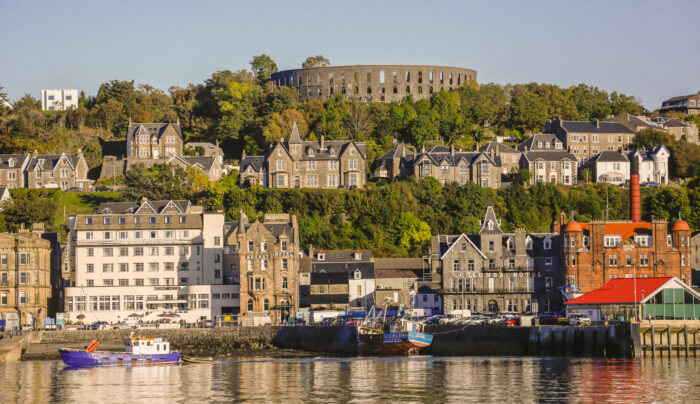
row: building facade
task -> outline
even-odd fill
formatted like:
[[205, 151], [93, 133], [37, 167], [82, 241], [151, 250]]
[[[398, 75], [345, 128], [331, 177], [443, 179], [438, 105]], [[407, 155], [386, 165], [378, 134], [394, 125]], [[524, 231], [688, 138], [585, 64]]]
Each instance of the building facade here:
[[656, 122], [670, 134], [675, 140], [679, 141], [685, 138], [689, 142], [694, 143], [698, 143], [700, 140], [698, 136], [698, 127], [696, 123], [688, 122], [678, 118], [667, 118], [659, 117], [652, 119]]
[[52, 252], [50, 242], [42, 238], [43, 224], [35, 224], [32, 230], [21, 228], [17, 234], [5, 233], [0, 234], [0, 318], [6, 321], [6, 327], [10, 327], [27, 325], [37, 327], [43, 325], [43, 320], [54, 313], [49, 313], [49, 302], [52, 296], [51, 279], [51, 260]]
[[25, 171], [31, 159], [31, 155], [27, 153], [23, 154], [0, 154], [0, 185], [4, 186], [11, 189], [18, 188], [22, 188], [26, 187], [26, 180]]
[[240, 212], [240, 221], [227, 223], [225, 230], [225, 241], [226, 253], [224, 257], [226, 270], [225, 278], [240, 282], [240, 312], [243, 316], [248, 315], [253, 316], [263, 314], [270, 317], [273, 324], [279, 324], [294, 316], [299, 306], [299, 260], [300, 256], [299, 243], [299, 230], [296, 216], [287, 214], [265, 214], [264, 222], [258, 221], [250, 223], [244, 213]]
[[482, 228], [478, 234], [445, 235], [433, 236], [431, 242], [432, 271], [441, 273], [442, 287], [443, 312], [466, 309], [480, 313], [526, 313], [551, 312], [560, 308], [562, 301], [555, 286], [561, 284], [559, 265], [559, 236], [555, 233], [526, 233], [524, 229], [517, 229], [512, 233], [504, 233], [493, 209], [490, 205], [482, 222]]
[[568, 185], [576, 185], [578, 174], [578, 160], [576, 156], [566, 150], [562, 141], [553, 134], [535, 134], [518, 145], [518, 150], [522, 152], [522, 157], [520, 160], [521, 167], [529, 170], [531, 175], [530, 179], [531, 185], [540, 182]]
[[576, 156], [580, 163], [603, 151], [617, 151], [628, 148], [628, 145], [634, 140], [635, 132], [618, 122], [601, 122], [597, 119], [589, 121], [564, 121], [560, 119], [546, 123], [546, 132], [554, 134], [564, 143], [564, 148]]
[[247, 157], [244, 152], [241, 162], [241, 168], [239, 180], [240, 184], [257, 185], [276, 188], [310, 188], [345, 189], [362, 188], [366, 181], [367, 168], [366, 163], [366, 144], [349, 140], [325, 141], [323, 137], [318, 141], [302, 141], [295, 123], [289, 141], [282, 139], [271, 147], [270, 153], [265, 156], [257, 156]]
[[161, 159], [177, 156], [182, 156], [183, 137], [179, 123], [133, 123], [130, 121], [127, 128], [126, 147], [126, 157], [140, 160]]
[[77, 89], [41, 89], [41, 106], [43, 111], [60, 111], [73, 109], [78, 107], [78, 101], [79, 95]]
[[691, 115], [700, 114], [700, 93], [695, 94], [673, 97], [662, 102], [662, 106], [659, 108], [659, 112], [669, 112], [673, 111]]
[[87, 177], [89, 169], [85, 159], [81, 151], [76, 154], [69, 154], [65, 153], [54, 155], [43, 155], [35, 153], [31, 158], [26, 167], [26, 184], [28, 188], [60, 188], [63, 190], [74, 189], [78, 189], [82, 191], [89, 191], [91, 182]]
[[642, 184], [651, 182], [659, 184], [668, 184], [669, 174], [669, 163], [670, 151], [663, 145], [651, 147], [645, 150], [639, 150], [631, 152], [627, 155], [630, 161], [635, 160], [639, 168], [639, 180]]
[[311, 267], [309, 271], [302, 272], [310, 272], [310, 302], [312, 308], [326, 307], [361, 310], [368, 310], [374, 303], [375, 281], [374, 264], [371, 250], [316, 250], [309, 246], [308, 257], [308, 263]]
[[592, 181], [597, 182], [606, 183], [616, 185], [624, 185], [630, 178], [630, 161], [626, 154], [614, 151], [606, 151], [597, 154], [585, 163], [586, 167], [590, 170]]
[[579, 223], [574, 220], [564, 224], [565, 218], [561, 217], [561, 237], [563, 252], [563, 271], [566, 277], [565, 283], [572, 286], [569, 291], [575, 295], [589, 292], [601, 286], [609, 280], [619, 278], [676, 277], [687, 285], [691, 285], [691, 239], [690, 228], [686, 222], [678, 220], [671, 227], [666, 220], [657, 219], [652, 222], [614, 221], [593, 220], [589, 223]]
[[239, 306], [238, 285], [225, 284], [223, 275], [224, 219], [221, 213], [204, 213], [200, 207], [192, 206], [190, 202], [177, 200], [151, 201], [145, 199], [139, 202], [119, 202], [101, 203], [97, 213], [72, 217], [70, 223], [71, 267], [69, 281], [70, 287], [65, 287], [67, 319], [89, 323], [96, 321], [154, 321], [163, 319], [191, 322], [207, 319], [213, 320], [217, 315], [234, 313]]
[[412, 152], [403, 145], [398, 145], [382, 156], [377, 159], [373, 172], [375, 177], [394, 179], [401, 179], [412, 177], [421, 180], [427, 177], [432, 177], [444, 184], [455, 182], [463, 185], [469, 182], [476, 183], [484, 187], [499, 188], [501, 184], [503, 171], [503, 163], [497, 147], [493, 147], [487, 151], [464, 152], [460, 150], [455, 150], [454, 146], [435, 146], [426, 151], [424, 147], [417, 153]]
[[476, 70], [454, 67], [419, 65], [353, 65], [351, 66], [330, 66], [280, 71], [273, 74], [270, 81], [274, 87], [292, 87], [297, 89], [300, 100], [315, 100], [324, 101], [339, 95], [345, 98], [361, 101], [388, 102], [398, 102], [410, 95], [416, 100], [429, 98], [434, 92], [455, 89], [477, 79]]

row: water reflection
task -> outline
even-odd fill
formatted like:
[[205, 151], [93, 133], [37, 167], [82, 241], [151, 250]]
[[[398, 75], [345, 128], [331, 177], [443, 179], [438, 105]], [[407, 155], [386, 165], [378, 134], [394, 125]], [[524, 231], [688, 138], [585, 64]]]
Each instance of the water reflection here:
[[0, 365], [0, 401], [8, 403], [20, 402], [33, 403], [52, 402], [93, 403], [97, 402], [130, 403], [146, 401], [150, 403], [245, 401], [286, 402], [361, 402], [384, 401], [421, 402], [434, 401], [457, 402], [490, 402], [575, 401], [602, 402], [673, 402], [694, 401], [700, 392], [697, 359], [620, 360], [513, 358], [416, 357], [412, 358], [363, 358], [245, 359], [181, 366], [118, 368], [103, 368], [66, 370], [60, 361], [31, 361]]

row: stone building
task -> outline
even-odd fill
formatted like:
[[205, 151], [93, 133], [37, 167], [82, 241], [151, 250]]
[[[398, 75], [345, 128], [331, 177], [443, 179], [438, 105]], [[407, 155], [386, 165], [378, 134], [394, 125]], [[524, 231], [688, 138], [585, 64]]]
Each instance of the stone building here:
[[691, 115], [700, 114], [700, 93], [695, 94], [673, 97], [662, 102], [662, 106], [659, 108], [659, 112], [669, 112], [673, 111]]
[[499, 188], [501, 184], [503, 165], [501, 156], [496, 154], [497, 148], [493, 148], [488, 152], [464, 152], [460, 150], [455, 150], [454, 146], [435, 146], [426, 151], [424, 147], [417, 153], [412, 152], [403, 145], [398, 145], [376, 160], [373, 175], [380, 178], [401, 179], [409, 177], [413, 177], [419, 180], [429, 176], [435, 178], [443, 184], [454, 182], [464, 185], [468, 182], [476, 183], [484, 187]]
[[455, 89], [477, 79], [476, 70], [454, 67], [419, 65], [353, 65], [351, 66], [330, 66], [280, 71], [273, 74], [270, 81], [274, 87], [295, 87], [301, 100], [312, 99], [322, 101], [341, 95], [346, 98], [360, 101], [397, 102], [410, 95], [416, 100], [429, 98], [433, 92]]
[[527, 233], [523, 228], [511, 233], [502, 232], [500, 220], [496, 216], [492, 206], [488, 206], [479, 234], [443, 235], [433, 236], [431, 240], [431, 271], [441, 274], [443, 307], [444, 311], [465, 309], [480, 313], [524, 313], [550, 312], [561, 308], [561, 298], [556, 287], [561, 284], [559, 265], [560, 244], [558, 233]]
[[694, 143], [700, 142], [698, 135], [698, 125], [694, 123], [685, 121], [678, 118], [667, 118], [659, 117], [652, 120], [657, 123], [668, 133], [673, 136], [674, 139], [678, 141], [684, 138], [689, 142]]
[[0, 185], [4, 186], [11, 189], [18, 188], [22, 188], [26, 187], [25, 170], [31, 158], [31, 154], [25, 153], [23, 154], [0, 154]]
[[271, 147], [270, 153], [263, 157], [259, 156], [247, 157], [244, 152], [241, 162], [241, 168], [239, 180], [240, 184], [259, 185], [276, 188], [310, 188], [343, 189], [362, 188], [366, 181], [366, 144], [349, 140], [340, 140], [326, 141], [323, 137], [318, 141], [302, 141], [295, 123], [289, 141], [282, 139]]
[[566, 277], [566, 284], [576, 285], [569, 290], [576, 294], [587, 293], [601, 286], [610, 279], [621, 278], [676, 277], [686, 284], [691, 285], [691, 232], [687, 222], [678, 219], [671, 227], [664, 219], [656, 219], [651, 222], [631, 221], [614, 221], [594, 220], [589, 223], [579, 223], [574, 220], [566, 223], [562, 214], [560, 231], [563, 253], [563, 272]]
[[416, 284], [421, 280], [423, 275], [420, 271], [408, 269], [383, 269], [374, 271], [376, 280], [375, 300], [378, 307], [382, 307], [385, 303], [392, 309], [411, 308], [414, 301], [414, 296], [416, 292]]
[[627, 148], [630, 143], [634, 140], [635, 132], [618, 122], [600, 122], [597, 118], [590, 121], [565, 121], [558, 119], [557, 120], [546, 123], [546, 133], [551, 133], [556, 135], [564, 144], [565, 149], [575, 155], [580, 163], [603, 151], [618, 151]]
[[150, 321], [168, 319], [179, 321], [194, 322], [207, 319], [214, 320], [217, 315], [235, 313], [239, 306], [238, 285], [225, 284], [223, 271], [224, 217], [222, 213], [204, 213], [201, 207], [191, 205], [190, 201], [176, 200], [153, 201], [144, 199], [138, 202], [107, 202], [100, 205], [96, 214], [81, 214], [70, 218], [70, 287], [65, 288], [65, 306], [67, 319], [89, 323], [97, 321], [119, 322], [128, 321]]
[[240, 313], [244, 316], [248, 314], [252, 316], [262, 313], [268, 316], [274, 324], [279, 324], [291, 316], [295, 316], [299, 306], [299, 260], [300, 256], [299, 241], [299, 230], [296, 216], [287, 214], [265, 214], [263, 222], [257, 221], [250, 224], [245, 213], [241, 212], [239, 221], [226, 223], [225, 230], [225, 254], [224, 258], [225, 278], [240, 283]]
[[504, 176], [516, 172], [520, 167], [521, 152], [501, 143], [495, 142], [487, 142], [479, 148], [480, 152], [490, 155], [493, 160], [500, 159], [501, 173]]
[[560, 184], [567, 185], [576, 185], [578, 174], [578, 160], [576, 156], [566, 150], [563, 146], [563, 142], [557, 138], [555, 134], [535, 134], [520, 144], [518, 148], [522, 153], [522, 157], [520, 161], [521, 167], [529, 170], [531, 175], [530, 179], [531, 185], [539, 182]]
[[64, 190], [76, 188], [82, 191], [89, 191], [91, 182], [87, 177], [89, 169], [82, 153], [79, 150], [77, 154], [68, 154], [64, 153], [55, 155], [42, 155], [35, 153], [30, 160], [25, 169], [27, 188], [60, 188]]
[[130, 119], [127, 129], [126, 144], [126, 157], [134, 159], [143, 159], [143, 160], [167, 158], [175, 156], [182, 156], [183, 137], [179, 123], [132, 123]]
[[6, 321], [6, 327], [25, 325], [39, 327], [43, 324], [43, 320], [53, 314], [48, 312], [52, 293], [51, 284], [51, 272], [52, 252], [50, 242], [40, 237], [44, 229], [43, 224], [35, 224], [31, 231], [22, 227], [16, 234], [6, 233], [0, 234], [0, 318]]
[[207, 142], [188, 142], [184, 144], [183, 148], [202, 154], [197, 154], [197, 156], [202, 157], [215, 157], [218, 161], [220, 165], [223, 165], [224, 153], [222, 149], [219, 145], [218, 138], [215, 144]]
[[697, 232], [691, 236], [691, 266], [693, 273], [693, 285], [700, 285], [700, 279], [696, 279], [700, 276], [700, 232]]

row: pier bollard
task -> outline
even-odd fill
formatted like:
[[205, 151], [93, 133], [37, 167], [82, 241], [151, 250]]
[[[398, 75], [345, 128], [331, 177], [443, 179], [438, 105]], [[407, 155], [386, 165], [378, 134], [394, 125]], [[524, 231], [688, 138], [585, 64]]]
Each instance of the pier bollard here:
[[652, 358], [655, 357], [655, 339], [654, 326], [652, 325], [650, 326], [651, 342], [651, 352]]
[[684, 325], [683, 329], [685, 346], [685, 356], [686, 358], [689, 357], [689, 345], [688, 334], [687, 325]]
[[667, 327], [667, 331], [668, 349], [668, 353], [669, 359], [672, 355], [673, 348], [672, 346], [671, 327], [669, 324]]

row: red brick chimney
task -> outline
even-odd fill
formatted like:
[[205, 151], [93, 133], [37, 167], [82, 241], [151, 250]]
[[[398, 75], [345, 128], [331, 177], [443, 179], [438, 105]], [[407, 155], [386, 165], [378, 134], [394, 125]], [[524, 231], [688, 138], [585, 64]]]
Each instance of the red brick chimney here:
[[638, 159], [634, 155], [630, 160], [631, 173], [630, 182], [630, 218], [632, 222], [637, 223], [641, 222], [640, 192], [639, 177], [639, 166]]

